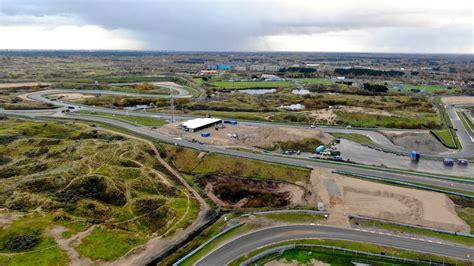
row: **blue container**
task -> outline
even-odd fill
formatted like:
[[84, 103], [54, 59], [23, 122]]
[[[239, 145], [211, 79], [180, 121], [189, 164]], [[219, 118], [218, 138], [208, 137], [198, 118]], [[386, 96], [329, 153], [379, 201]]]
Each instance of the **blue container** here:
[[414, 161], [419, 161], [420, 157], [420, 154], [416, 151], [412, 151], [411, 154], [411, 160]]
[[221, 64], [217, 65], [217, 69], [220, 70], [231, 70], [231, 66], [229, 65], [219, 65]]
[[315, 150], [317, 154], [321, 154], [325, 149], [324, 145], [319, 145], [321, 146], [318, 146]]
[[208, 132], [202, 132], [201, 135], [201, 137], [210, 137], [211, 134]]

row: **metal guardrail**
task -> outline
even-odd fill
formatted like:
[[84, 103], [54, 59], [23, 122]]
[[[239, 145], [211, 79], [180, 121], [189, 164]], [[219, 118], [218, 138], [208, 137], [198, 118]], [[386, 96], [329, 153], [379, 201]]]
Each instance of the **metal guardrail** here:
[[256, 215], [274, 214], [277, 213], [299, 213], [314, 214], [325, 215], [329, 215], [329, 213], [322, 211], [311, 210], [299, 209], [293, 209], [289, 210], [277, 210], [261, 211], [257, 211], [245, 213], [240, 216], [249, 216], [253, 214]]
[[359, 174], [343, 171], [339, 171], [335, 170], [337, 171], [332, 171], [332, 173], [340, 174], [350, 176], [362, 178], [366, 179], [379, 181], [396, 184], [400, 185], [409, 186], [426, 190], [448, 194], [474, 199], [474, 196], [472, 195], [441, 189], [431, 187], [422, 185], [415, 184], [407, 182], [391, 179], [372, 176]]
[[426, 230], [441, 233], [456, 235], [467, 237], [474, 238], [474, 234], [467, 233], [454, 231], [440, 229], [429, 227], [418, 225], [409, 224], [392, 221], [383, 219], [380, 219], [362, 216], [356, 215], [349, 215], [349, 218], [353, 218], [362, 220], [375, 221], [383, 222], [383, 223], [395, 225], [400, 226], [408, 227], [412, 228]]
[[422, 260], [405, 258], [403, 257], [398, 257], [380, 254], [349, 249], [340, 247], [323, 245], [311, 244], [290, 244], [269, 249], [262, 252], [246, 260], [239, 265], [244, 266], [250, 265], [263, 258], [266, 256], [277, 253], [282, 253], [287, 250], [292, 250], [298, 248], [313, 249], [317, 249], [333, 251], [340, 251], [352, 253], [359, 255], [369, 256], [406, 262], [418, 264], [439, 265], [445, 265], [447, 264]]
[[173, 266], [177, 266], [179, 265], [190, 257], [195, 254], [209, 244], [224, 234], [236, 228], [245, 224], [246, 223], [239, 223], [227, 228], [219, 233], [213, 237], [209, 239], [198, 247], [190, 252], [180, 259], [174, 263], [173, 262]]

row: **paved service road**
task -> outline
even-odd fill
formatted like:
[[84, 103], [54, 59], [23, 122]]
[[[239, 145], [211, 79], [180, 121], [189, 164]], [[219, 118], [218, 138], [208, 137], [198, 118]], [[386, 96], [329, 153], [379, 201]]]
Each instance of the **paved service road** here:
[[354, 241], [410, 250], [418, 252], [450, 257], [463, 260], [469, 260], [474, 261], [474, 249], [458, 245], [438, 242], [433, 242], [405, 237], [357, 230], [315, 225], [288, 225], [268, 228], [253, 232], [233, 240], [215, 249], [209, 253], [196, 264], [205, 266], [214, 265], [225, 265], [245, 254], [259, 248], [270, 244], [301, 239], [330, 239]]
[[[169, 95], [134, 93], [100, 90], [68, 90], [56, 89], [54, 90], [48, 90], [40, 91], [28, 94], [28, 98], [58, 106], [73, 106], [80, 107], [84, 110], [113, 113], [125, 114], [125, 110], [115, 110], [107, 108], [80, 105], [72, 103], [64, 103], [50, 100], [43, 96], [54, 94], [63, 93], [70, 93], [74, 92], [79, 93], [122, 95], [141, 97], [168, 98]], [[443, 153], [423, 153], [423, 155], [441, 158], [447, 157], [458, 158], [470, 158], [474, 157], [474, 144], [455, 111], [455, 107], [451, 105], [446, 107], [450, 118], [457, 129], [460, 141], [463, 148], [462, 150], [455, 150]], [[408, 155], [411, 151], [392, 143], [387, 137], [373, 129], [365, 129], [349, 128], [326, 126], [319, 126], [315, 128], [328, 133], [348, 133], [365, 135], [385, 150], [396, 153]], [[283, 125], [286, 127], [309, 128], [306, 126], [266, 122], [259, 122], [245, 121], [241, 124], [260, 126], [279, 127]], [[167, 88], [178, 90], [179, 94], [175, 97], [191, 97], [184, 87], [178, 88], [172, 86]], [[138, 113], [134, 112], [133, 115], [146, 116], [156, 116], [158, 115], [169, 118], [169, 114], [151, 113]], [[196, 116], [184, 115], [176, 115], [174, 119], [188, 119]]]
[[[57, 113], [54, 117], [69, 119], [77, 119], [95, 122], [101, 122], [114, 125], [140, 134], [149, 136], [165, 142], [172, 143], [185, 147], [193, 148], [199, 150], [258, 160], [295, 166], [304, 167], [321, 167], [350, 172], [355, 174], [373, 176], [403, 181], [414, 182], [425, 185], [449, 189], [455, 189], [462, 191], [474, 192], [474, 183], [465, 183], [421, 176], [415, 175], [408, 172], [393, 173], [380, 170], [373, 168], [367, 169], [354, 166], [354, 165], [343, 163], [334, 164], [329, 162], [312, 160], [305, 160], [287, 156], [270, 155], [266, 154], [249, 153], [236, 150], [232, 150], [208, 145], [202, 145], [184, 140], [176, 139], [172, 136], [143, 127], [139, 127], [128, 123], [112, 119], [97, 116], [77, 115], [64, 115]], [[52, 117], [34, 113], [28, 114], [20, 113], [30, 117]], [[0, 110], [0, 113], [8, 114], [12, 112]]]

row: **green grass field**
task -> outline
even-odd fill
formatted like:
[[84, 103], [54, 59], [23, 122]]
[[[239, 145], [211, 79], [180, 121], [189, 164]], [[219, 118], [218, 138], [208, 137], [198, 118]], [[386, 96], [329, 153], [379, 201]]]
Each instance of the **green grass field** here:
[[[257, 178], [278, 180], [291, 182], [302, 181], [308, 181], [310, 174], [310, 170], [308, 169], [264, 162], [259, 161], [211, 153], [206, 156], [201, 160], [196, 159], [200, 152], [189, 149], [177, 149], [173, 146], [167, 145], [166, 147], [168, 154], [177, 168], [183, 171], [202, 175], [212, 173], [219, 173], [236, 176]], [[225, 164], [222, 163], [224, 160]]]
[[454, 138], [450, 129], [443, 129], [441, 130], [433, 130], [433, 134], [434, 133], [441, 139], [442, 139], [446, 146], [450, 147], [448, 148], [456, 149], [456, 143]]
[[204, 111], [195, 111], [191, 112], [191, 114], [196, 115], [206, 115], [208, 114], [212, 116], [221, 117], [232, 119], [257, 120], [255, 121], [267, 121], [266, 116], [272, 113], [256, 112], [238, 112], [216, 111], [206, 111], [202, 110]]
[[100, 260], [98, 259], [109, 261], [114, 260], [124, 255], [132, 248], [145, 242], [144, 238], [133, 236], [126, 232], [123, 232], [119, 230], [109, 230], [100, 228], [96, 228], [93, 232], [82, 240], [80, 245], [76, 248], [82, 256], [86, 256], [94, 260]]
[[418, 89], [418, 90], [431, 93], [432, 92], [443, 90], [447, 90], [447, 87], [442, 85], [405, 85], [404, 89], [405, 91], [409, 91], [413, 89]]
[[330, 85], [335, 84], [335, 82], [331, 80], [327, 79], [315, 78], [297, 78], [296, 81], [299, 81], [304, 83], [313, 84]]
[[338, 119], [338, 124], [345, 125], [349, 125], [357, 127], [362, 127], [373, 128], [378, 127], [389, 128], [412, 129], [428, 129], [439, 128], [443, 125], [440, 119], [436, 114], [430, 113], [407, 113], [405, 112], [391, 116], [364, 113], [360, 112], [352, 112], [336, 111]]
[[161, 126], [167, 123], [164, 119], [149, 117], [148, 117], [129, 115], [114, 114], [102, 112], [97, 112], [81, 111], [80, 114], [88, 115], [97, 116], [115, 119], [115, 120], [119, 120], [136, 125], [143, 126]]
[[210, 83], [214, 86], [218, 88], [227, 89], [241, 89], [262, 88], [287, 88], [295, 86], [292, 82], [284, 81], [266, 82], [268, 81], [249, 81], [241, 82], [221, 81], [218, 81]]
[[263, 217], [267, 218], [267, 219], [279, 221], [289, 223], [317, 223], [321, 221], [321, 220], [326, 218], [321, 214], [317, 214], [297, 213], [271, 213], [267, 214], [263, 214]]
[[354, 134], [336, 133], [331, 133], [331, 135], [335, 137], [342, 138], [356, 142], [369, 146], [376, 146], [376, 144], [368, 137], [364, 135], [358, 134]]

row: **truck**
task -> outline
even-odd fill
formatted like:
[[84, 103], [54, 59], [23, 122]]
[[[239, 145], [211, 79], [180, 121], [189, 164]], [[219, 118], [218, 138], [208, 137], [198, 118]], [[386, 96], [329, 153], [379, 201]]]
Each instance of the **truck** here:
[[224, 122], [225, 124], [236, 125], [238, 124], [238, 122], [234, 120], [224, 120]]
[[445, 158], [443, 159], [443, 163], [446, 167], [447, 166], [451, 167], [454, 166], [454, 160], [450, 158]]
[[411, 153], [411, 161], [414, 162], [419, 162], [420, 158], [420, 154], [416, 151], [414, 149]]
[[315, 150], [315, 151], [317, 154], [321, 154], [325, 149], [324, 145], [322, 145], [318, 146]]

